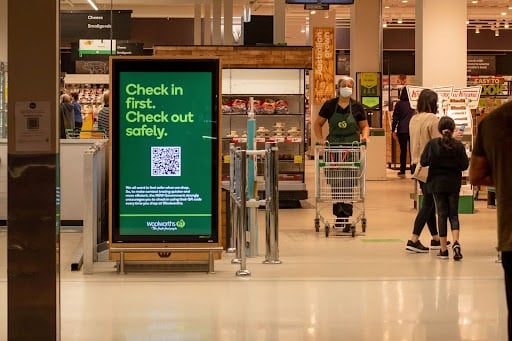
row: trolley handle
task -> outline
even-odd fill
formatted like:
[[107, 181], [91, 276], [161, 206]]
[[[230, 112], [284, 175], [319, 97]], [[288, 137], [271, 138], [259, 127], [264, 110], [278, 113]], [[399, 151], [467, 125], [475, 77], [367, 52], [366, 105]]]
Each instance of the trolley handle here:
[[314, 145], [321, 146], [319, 145], [328, 146], [326, 147], [331, 146], [335, 147], [340, 146], [364, 146], [368, 145], [366, 141], [362, 142], [355, 141], [353, 142], [337, 143], [331, 143], [327, 141], [325, 141], [322, 145], [320, 142], [316, 142], [316, 144]]

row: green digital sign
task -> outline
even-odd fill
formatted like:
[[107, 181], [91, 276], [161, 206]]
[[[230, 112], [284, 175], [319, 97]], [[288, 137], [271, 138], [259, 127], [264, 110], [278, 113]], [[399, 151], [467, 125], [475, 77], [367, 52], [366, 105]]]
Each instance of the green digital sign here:
[[112, 61], [113, 73], [112, 106], [113, 180], [113, 241], [133, 242], [217, 242], [218, 194], [218, 124], [219, 68], [218, 60], [114, 59]]

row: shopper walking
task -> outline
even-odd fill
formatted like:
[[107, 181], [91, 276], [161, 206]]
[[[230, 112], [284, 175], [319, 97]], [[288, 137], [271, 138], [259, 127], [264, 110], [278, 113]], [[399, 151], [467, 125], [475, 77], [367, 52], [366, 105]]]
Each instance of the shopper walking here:
[[460, 229], [460, 225], [458, 215], [459, 194], [462, 180], [462, 172], [468, 168], [469, 162], [464, 145], [459, 141], [454, 139], [455, 123], [451, 117], [445, 116], [439, 120], [438, 130], [443, 136], [430, 140], [427, 144], [422, 154], [420, 162], [421, 166], [429, 166], [429, 172], [426, 184], [427, 191], [433, 193], [438, 219], [438, 224], [440, 240], [441, 244], [438, 256], [443, 259], [448, 259], [449, 255], [447, 247], [447, 222], [449, 219], [453, 241], [453, 258], [457, 261], [463, 258], [459, 241]]
[[502, 266], [504, 270], [506, 296], [508, 311], [508, 328], [509, 340], [512, 339], [512, 222], [512, 212], [510, 208], [512, 204], [512, 178], [509, 173], [512, 168], [512, 155], [511, 151], [512, 145], [512, 102], [507, 102], [486, 115], [479, 124], [475, 144], [473, 148], [470, 164], [469, 175], [470, 182], [474, 185], [494, 186], [496, 190], [497, 208], [497, 223], [498, 249], [501, 253]]
[[[440, 137], [438, 130], [438, 124], [439, 120], [436, 115], [438, 97], [436, 93], [429, 89], [424, 89], [420, 94], [417, 104], [417, 113], [411, 118], [409, 127], [410, 135], [411, 159], [411, 171], [414, 172], [417, 163], [419, 163], [422, 152], [429, 141], [434, 138]], [[422, 205], [419, 209], [415, 219], [411, 238], [406, 245], [406, 250], [421, 253], [426, 253], [430, 250], [420, 242], [419, 238], [426, 222], [432, 237], [430, 247], [433, 249], [440, 249], [440, 241], [437, 229], [436, 221], [434, 197], [426, 188], [425, 184], [420, 181], [420, 187], [423, 197]]]
[[65, 139], [67, 136], [67, 131], [74, 130], [74, 115], [73, 106], [71, 102], [71, 96], [67, 94], [62, 94], [60, 98], [60, 138]]
[[407, 155], [410, 154], [410, 143], [409, 124], [414, 112], [410, 105], [407, 89], [403, 87], [400, 93], [400, 100], [396, 104], [393, 113], [392, 126], [391, 128], [393, 139], [398, 140], [400, 151], [400, 169], [397, 175], [403, 177], [405, 175], [407, 164]]
[[105, 90], [103, 94], [103, 106], [98, 113], [98, 128], [99, 130], [103, 130], [105, 133], [105, 137], [109, 139], [109, 130], [110, 120], [109, 115], [110, 117], [109, 108], [109, 90]]
[[79, 96], [77, 92], [73, 92], [71, 96], [72, 96], [73, 101], [72, 101], [74, 113], [74, 126], [75, 130], [79, 132], [81, 130], [83, 122], [81, 104], [80, 106], [79, 100]]
[[[361, 103], [351, 98], [354, 86], [354, 80], [348, 76], [339, 81], [338, 86], [338, 90], [339, 96], [326, 101], [321, 108], [313, 126], [314, 132], [319, 142], [323, 144], [327, 142], [334, 145], [338, 144], [358, 142], [367, 142], [369, 135], [369, 127], [366, 113]], [[346, 221], [348, 217], [352, 216], [353, 210], [352, 203], [341, 202], [333, 204], [333, 213], [337, 218], [337, 226], [340, 226], [342, 221]], [[322, 127], [328, 121], [329, 133], [324, 140]], [[350, 232], [350, 226], [344, 226], [343, 232]], [[336, 187], [346, 187], [342, 184], [339, 183], [330, 185]]]

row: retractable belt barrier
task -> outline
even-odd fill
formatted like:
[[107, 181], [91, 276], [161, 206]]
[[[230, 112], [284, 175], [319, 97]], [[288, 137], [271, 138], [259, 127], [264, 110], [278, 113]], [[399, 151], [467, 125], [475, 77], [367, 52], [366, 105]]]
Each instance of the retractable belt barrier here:
[[[235, 264], [240, 264], [240, 269], [236, 273], [237, 276], [250, 276], [250, 272], [247, 268], [246, 259], [246, 233], [248, 229], [248, 210], [256, 208], [261, 206], [265, 206], [266, 213], [265, 217], [266, 225], [266, 248], [264, 264], [277, 264], [281, 263], [279, 259], [278, 242], [278, 206], [279, 200], [278, 193], [278, 173], [277, 168], [278, 162], [277, 147], [277, 143], [265, 143], [265, 150], [243, 150], [230, 143], [230, 197], [232, 217], [229, 228], [231, 229], [232, 242], [231, 245], [235, 245], [235, 257], [231, 262]], [[257, 157], [259, 156], [265, 159], [265, 170], [264, 174], [265, 184], [265, 199], [261, 200], [252, 199], [248, 200], [247, 161], [249, 157]]]

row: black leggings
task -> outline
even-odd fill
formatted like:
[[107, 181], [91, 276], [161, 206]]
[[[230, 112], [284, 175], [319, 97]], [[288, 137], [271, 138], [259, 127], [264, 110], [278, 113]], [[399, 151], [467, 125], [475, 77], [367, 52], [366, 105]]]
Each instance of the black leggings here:
[[438, 223], [439, 233], [440, 237], [447, 237], [447, 222], [449, 219], [450, 223], [451, 230], [459, 230], [458, 206], [459, 198], [459, 192], [444, 192], [442, 193], [434, 193], [434, 197], [438, 218]]
[[413, 234], [419, 236], [420, 236], [425, 224], [426, 223], [432, 236], [434, 236], [438, 234], [436, 222], [436, 218], [435, 205], [433, 194], [425, 192], [425, 184], [420, 181], [420, 187], [422, 191], [423, 195], [423, 200], [422, 205], [419, 210], [417, 214], [416, 218], [414, 222]]

